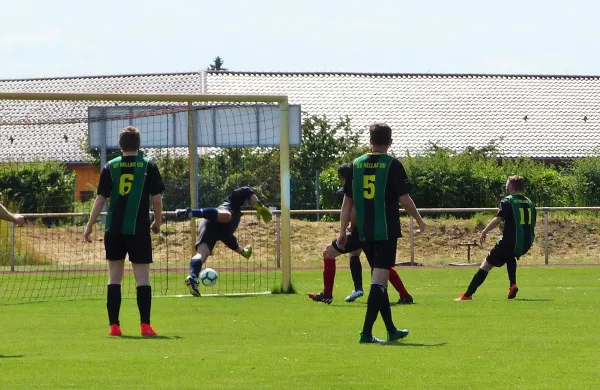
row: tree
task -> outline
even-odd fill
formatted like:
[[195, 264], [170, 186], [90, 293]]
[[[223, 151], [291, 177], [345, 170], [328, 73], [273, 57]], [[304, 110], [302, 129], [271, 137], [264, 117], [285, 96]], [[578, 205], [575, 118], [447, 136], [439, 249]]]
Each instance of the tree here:
[[351, 129], [349, 117], [341, 117], [334, 125], [324, 116], [311, 115], [304, 118], [302, 124], [302, 143], [300, 147], [292, 149], [290, 159], [292, 182], [292, 208], [305, 209], [315, 207], [316, 194], [315, 174], [329, 168], [337, 168], [340, 164], [350, 162], [368, 149], [359, 145], [359, 132]]
[[210, 66], [206, 69], [208, 70], [225, 71], [229, 70], [227, 68], [223, 68], [224, 61], [223, 60], [221, 57], [217, 56], [214, 60], [214, 63], [209, 65]]

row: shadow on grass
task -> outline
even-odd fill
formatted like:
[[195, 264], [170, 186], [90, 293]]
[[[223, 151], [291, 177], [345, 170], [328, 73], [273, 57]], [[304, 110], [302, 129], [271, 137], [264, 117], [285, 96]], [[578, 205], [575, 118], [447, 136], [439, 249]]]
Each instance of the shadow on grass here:
[[533, 299], [521, 298], [517, 298], [512, 301], [519, 302], [552, 302], [555, 300], [553, 299]]
[[405, 303], [398, 303], [397, 301], [395, 302], [390, 302], [390, 306], [392, 307], [397, 306], [411, 306], [419, 304], [415, 302], [409, 304]]
[[442, 347], [448, 344], [447, 342], [438, 343], [434, 344], [412, 343], [409, 343], [400, 341], [396, 341], [392, 342], [388, 342], [380, 345], [384, 346], [403, 347]]
[[21, 358], [25, 356], [23, 355], [4, 355], [0, 354], [0, 359], [18, 358]]
[[100, 301], [101, 298], [88, 297], [90, 298], [63, 299], [42, 298], [33, 300], [13, 301], [15, 302], [8, 301], [1, 304], [0, 305], [9, 306], [33, 305], [37, 304], [60, 303], [74, 302], [93, 301]]
[[162, 340], [173, 340], [184, 339], [180, 336], [164, 336], [160, 335], [148, 337], [144, 336], [138, 336], [122, 335], [124, 336], [116, 337], [111, 337], [109, 338], [120, 339], [138, 339], [151, 340], [155, 339]]

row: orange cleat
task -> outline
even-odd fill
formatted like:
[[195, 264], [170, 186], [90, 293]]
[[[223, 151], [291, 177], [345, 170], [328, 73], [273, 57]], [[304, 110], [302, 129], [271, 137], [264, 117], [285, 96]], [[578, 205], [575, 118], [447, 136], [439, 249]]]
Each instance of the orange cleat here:
[[454, 300], [457, 301], [461, 301], [472, 300], [472, 296], [466, 296], [465, 293], [461, 293], [459, 297]]
[[510, 286], [508, 290], [508, 299], [514, 299], [516, 296], [519, 290], [516, 284], [514, 284]]
[[110, 327], [110, 336], [122, 336], [122, 332], [120, 326], [117, 324], [111, 324]]
[[145, 323], [141, 324], [141, 335], [145, 337], [148, 337], [157, 336], [157, 334], [150, 325], [151, 324], [143, 324]]

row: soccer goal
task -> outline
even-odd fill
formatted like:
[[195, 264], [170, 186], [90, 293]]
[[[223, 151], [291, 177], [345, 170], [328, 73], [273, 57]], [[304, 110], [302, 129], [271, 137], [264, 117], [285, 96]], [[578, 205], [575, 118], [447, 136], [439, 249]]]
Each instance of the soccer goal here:
[[[122, 128], [133, 125], [141, 131], [141, 152], [156, 162], [165, 185], [163, 223], [160, 234], [152, 236], [153, 252], [152, 280], [154, 296], [188, 295], [184, 282], [196, 239], [198, 220], [183, 221], [176, 218], [173, 210], [180, 208], [217, 207], [232, 189], [242, 186], [250, 186], [256, 189], [260, 199], [275, 211], [272, 223], [259, 222], [252, 210], [246, 210], [236, 234], [241, 247], [253, 246], [253, 254], [248, 260], [219, 243], [205, 265], [219, 271], [219, 281], [215, 286], [201, 289], [202, 295], [253, 294], [279, 290], [288, 291], [291, 287], [290, 224], [290, 178], [289, 161], [290, 147], [300, 143], [300, 107], [288, 105], [287, 96], [74, 94], [44, 93], [0, 93], [0, 134], [4, 150], [0, 164], [0, 189], [3, 204], [13, 211], [27, 215], [26, 227], [17, 227], [5, 221], [0, 221], [0, 303], [63, 298], [99, 298], [105, 295], [106, 281], [103, 235], [103, 217], [99, 220], [92, 235], [93, 243], [85, 243], [82, 235], [96, 192], [100, 169], [106, 162], [119, 155], [118, 138]], [[128, 272], [123, 283], [124, 295], [136, 296], [133, 275]]]

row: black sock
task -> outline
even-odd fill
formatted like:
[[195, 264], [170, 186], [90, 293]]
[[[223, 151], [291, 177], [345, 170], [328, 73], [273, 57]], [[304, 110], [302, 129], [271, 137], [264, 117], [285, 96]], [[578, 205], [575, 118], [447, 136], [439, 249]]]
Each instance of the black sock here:
[[190, 262], [190, 273], [193, 277], [198, 278], [201, 271], [203, 262], [201, 258], [192, 258]]
[[137, 286], [137, 302], [140, 315], [140, 322], [146, 324], [150, 324], [151, 301], [152, 297], [151, 292], [151, 286], [147, 285], [142, 286]]
[[359, 255], [352, 255], [350, 258], [350, 268], [352, 277], [354, 284], [354, 291], [363, 290], [362, 275], [362, 268]]
[[385, 325], [388, 332], [394, 332], [396, 329], [392, 319], [391, 307], [390, 306], [388, 292], [387, 288], [385, 288], [380, 310], [381, 315]]
[[477, 289], [485, 280], [488, 274], [488, 272], [484, 270], [481, 269], [480, 268], [474, 276], [466, 292], [465, 291], [465, 296], [471, 296], [475, 293]]
[[121, 284], [109, 284], [107, 287], [107, 305], [106, 305], [108, 313], [109, 322], [110, 326], [114, 324], [119, 325], [119, 315], [121, 303]]
[[216, 208], [203, 208], [201, 209], [192, 209], [192, 216], [197, 218], [199, 217], [204, 218], [211, 221], [216, 221], [218, 216], [218, 209]]
[[372, 329], [382, 305], [382, 301], [384, 298], [384, 287], [380, 285], [375, 284], [371, 284], [371, 286], [367, 302], [367, 309], [366, 313], [362, 332], [364, 336], [372, 336]]
[[506, 263], [508, 276], [510, 285], [511, 286], [516, 284], [516, 272], [517, 266], [516, 259], [513, 258]]

